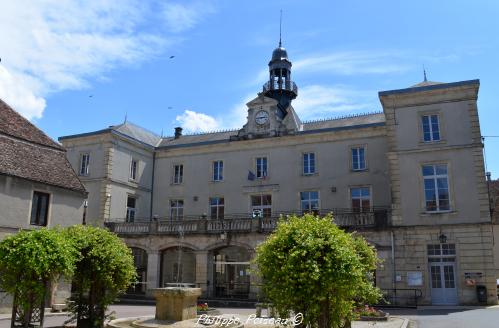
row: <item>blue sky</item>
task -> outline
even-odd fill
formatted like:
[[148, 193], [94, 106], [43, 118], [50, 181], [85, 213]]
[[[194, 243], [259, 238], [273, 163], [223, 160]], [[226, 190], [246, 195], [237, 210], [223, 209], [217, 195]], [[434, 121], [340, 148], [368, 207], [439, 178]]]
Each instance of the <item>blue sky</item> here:
[[[499, 2], [495, 1], [267, 1], [148, 1], [130, 0], [93, 2], [56, 0], [32, 1], [3, 1], [0, 16], [0, 96], [54, 138], [65, 135], [92, 131], [123, 122], [126, 113], [129, 120], [159, 134], [172, 135], [174, 127], [181, 125], [190, 132], [241, 127], [245, 119], [245, 103], [256, 95], [267, 78], [267, 66], [272, 50], [278, 45], [279, 11], [283, 9], [283, 42], [293, 63], [293, 77], [301, 92], [293, 104], [301, 118], [307, 120], [382, 110], [376, 92], [407, 87], [421, 81], [423, 64], [431, 81], [451, 82], [478, 78], [482, 81], [479, 96], [479, 111], [483, 136], [499, 136], [497, 125], [497, 98], [499, 83], [498, 53], [499, 49]], [[486, 138], [487, 168], [497, 179], [499, 174], [499, 138]]]

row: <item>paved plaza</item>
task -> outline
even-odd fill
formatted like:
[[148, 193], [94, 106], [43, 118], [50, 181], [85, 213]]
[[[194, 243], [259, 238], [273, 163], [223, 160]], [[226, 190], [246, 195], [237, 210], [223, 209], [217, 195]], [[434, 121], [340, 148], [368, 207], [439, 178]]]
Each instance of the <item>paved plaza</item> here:
[[[489, 307], [454, 307], [450, 308], [434, 307], [421, 307], [417, 309], [385, 309], [391, 314], [392, 318], [389, 322], [354, 322], [353, 328], [366, 328], [371, 327], [382, 328], [403, 328], [407, 327], [412, 328], [471, 328], [475, 327], [486, 328], [494, 328], [498, 327], [499, 317], [499, 306], [493, 306]], [[110, 309], [115, 312], [115, 316], [119, 318], [145, 316], [154, 316], [155, 310], [154, 306], [150, 305], [113, 305]], [[218, 308], [224, 314], [232, 314], [244, 320], [250, 315], [255, 313], [255, 310], [250, 308]], [[61, 326], [68, 317], [63, 314], [51, 314], [46, 317], [44, 326], [48, 328]], [[10, 328], [10, 317], [8, 314], [0, 315], [0, 328]], [[248, 324], [244, 326], [248, 328], [265, 327], [274, 327], [271, 325], [258, 325]]]

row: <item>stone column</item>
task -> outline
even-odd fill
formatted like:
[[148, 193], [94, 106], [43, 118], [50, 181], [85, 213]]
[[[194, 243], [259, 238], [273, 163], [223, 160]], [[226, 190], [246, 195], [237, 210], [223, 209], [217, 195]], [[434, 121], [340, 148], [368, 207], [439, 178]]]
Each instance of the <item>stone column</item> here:
[[147, 269], [147, 292], [146, 290], [147, 295], [151, 295], [152, 290], [159, 287], [160, 277], [160, 252], [156, 250], [148, 252]]
[[196, 261], [196, 281], [195, 279], [196, 284], [202, 291], [202, 296], [207, 296], [208, 286], [207, 287], [208, 275], [208, 251], [200, 250], [202, 251], [195, 251]]

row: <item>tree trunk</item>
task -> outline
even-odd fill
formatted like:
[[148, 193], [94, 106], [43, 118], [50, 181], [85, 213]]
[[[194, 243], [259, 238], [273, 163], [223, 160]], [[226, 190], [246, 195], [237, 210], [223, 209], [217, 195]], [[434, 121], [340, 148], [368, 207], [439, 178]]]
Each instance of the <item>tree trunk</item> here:
[[320, 302], [320, 314], [318, 322], [318, 327], [321, 328], [331, 328], [330, 315], [330, 303], [328, 297], [327, 299]]

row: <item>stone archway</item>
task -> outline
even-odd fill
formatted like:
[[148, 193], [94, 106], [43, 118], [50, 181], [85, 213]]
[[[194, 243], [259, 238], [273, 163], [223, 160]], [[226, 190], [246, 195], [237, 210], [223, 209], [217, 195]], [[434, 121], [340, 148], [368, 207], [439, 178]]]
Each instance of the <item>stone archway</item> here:
[[249, 272], [251, 255], [248, 249], [238, 246], [226, 246], [215, 249], [211, 252], [212, 262], [212, 271], [213, 291], [214, 297], [231, 298], [239, 298], [246, 299], [249, 297], [250, 289], [250, 276]]
[[196, 281], [196, 256], [194, 250], [186, 247], [177, 246], [175, 247], [170, 247], [165, 249], [161, 252], [160, 263], [160, 286], [164, 288], [167, 284], [176, 283], [190, 283], [194, 284]]

